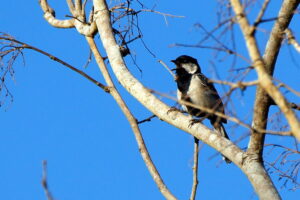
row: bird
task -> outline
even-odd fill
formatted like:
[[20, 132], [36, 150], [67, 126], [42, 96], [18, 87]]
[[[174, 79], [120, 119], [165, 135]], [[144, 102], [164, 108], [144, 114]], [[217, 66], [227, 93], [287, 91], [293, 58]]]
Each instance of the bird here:
[[[215, 111], [225, 114], [223, 103], [217, 91], [214, 86], [204, 74], [202, 74], [200, 66], [195, 58], [186, 55], [182, 55], [173, 60], [171, 60], [176, 66], [175, 70], [176, 72], [175, 80], [177, 84], [177, 99], [183, 101], [188, 102], [196, 106], [212, 109]], [[210, 120], [210, 122], [216, 131], [222, 136], [229, 139], [226, 131], [223, 125], [223, 123], [227, 124], [227, 120], [216, 115], [212, 113], [208, 113], [197, 108], [190, 106], [182, 104], [182, 107], [184, 111], [197, 118], [201, 121], [206, 118]], [[232, 163], [227, 157], [223, 156], [223, 160], [227, 163]], [[191, 124], [195, 123], [197, 120], [193, 119]]]

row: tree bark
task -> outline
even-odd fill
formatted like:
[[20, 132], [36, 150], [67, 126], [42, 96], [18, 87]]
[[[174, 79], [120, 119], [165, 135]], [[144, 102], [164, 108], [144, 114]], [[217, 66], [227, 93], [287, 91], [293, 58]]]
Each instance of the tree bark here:
[[[284, 38], [284, 32], [288, 27], [290, 22], [299, 3], [299, 0], [285, 0], [279, 12], [278, 17], [272, 29], [269, 40], [268, 40], [263, 58], [265, 65], [265, 71], [272, 77], [275, 68], [275, 64], [279, 53], [282, 41]], [[267, 129], [267, 121], [269, 110], [272, 100], [262, 87], [258, 86], [256, 93], [256, 97], [254, 107], [254, 114], [253, 119], [252, 126], [254, 130]], [[263, 149], [265, 134], [260, 133], [253, 131], [252, 132], [247, 152], [251, 154], [258, 155], [258, 159], [262, 160]]]
[[146, 88], [136, 79], [131, 74], [126, 67], [117, 44], [114, 37], [111, 26], [109, 12], [105, 0], [94, 0], [95, 12], [95, 18], [101, 40], [105, 49], [114, 73], [119, 81], [127, 90], [133, 96], [148, 109], [161, 119], [191, 134], [195, 137], [203, 141], [216, 149], [235, 163], [239, 167], [240, 167], [247, 176], [252, 184], [260, 199], [280, 199], [276, 189], [273, 184], [261, 163], [251, 159], [239, 148], [231, 142], [220, 136], [203, 125], [199, 124], [189, 127], [190, 122], [188, 117], [178, 112], [173, 112], [168, 115], [169, 107], [159, 100]]
[[[272, 81], [272, 78], [266, 70], [264, 61], [260, 54], [257, 43], [255, 36], [254, 38], [255, 27], [251, 26], [244, 11], [244, 8], [239, 0], [230, 0], [233, 9], [236, 14], [237, 21], [240, 27], [244, 37], [248, 52], [258, 76], [259, 84], [264, 90], [273, 100], [278, 106], [286, 118], [291, 128], [293, 135], [300, 141], [300, 123], [292, 109], [289, 106], [288, 102]], [[297, 6], [299, 4], [299, 0], [284, 0], [284, 4]], [[278, 56], [276, 52], [274, 56]], [[279, 16], [278, 21], [282, 16]]]

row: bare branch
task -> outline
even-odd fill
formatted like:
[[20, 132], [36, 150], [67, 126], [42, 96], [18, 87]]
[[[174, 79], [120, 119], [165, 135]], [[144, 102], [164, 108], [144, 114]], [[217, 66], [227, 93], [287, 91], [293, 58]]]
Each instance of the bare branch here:
[[40, 0], [40, 5], [44, 12], [44, 17], [49, 24], [57, 28], [72, 28], [76, 27], [79, 33], [85, 36], [92, 36], [96, 34], [97, 33], [97, 29], [95, 23], [91, 22], [91, 24], [89, 24], [85, 22], [86, 20], [83, 12], [82, 11], [81, 6], [74, 7], [73, 1], [71, 0], [67, 0], [70, 12], [73, 14], [72, 19], [66, 20], [60, 20], [56, 19], [54, 13], [55, 13], [53, 9], [48, 5], [47, 0]]
[[[263, 57], [265, 66], [264, 67], [267, 73], [272, 76], [274, 71], [275, 65], [282, 41], [284, 37], [283, 36], [285, 30], [288, 26], [293, 16], [295, 9], [299, 3], [299, 1], [291, 0], [293, 1], [284, 1], [278, 15], [278, 19], [275, 23], [273, 27], [265, 49], [264, 55]], [[254, 108], [254, 113], [252, 127], [255, 129], [259, 128], [264, 130], [267, 126], [267, 120], [270, 106], [275, 99], [273, 95], [273, 101], [269, 96], [269, 92], [266, 92], [264, 88], [261, 86], [256, 89], [256, 96]], [[257, 133], [253, 130], [250, 139], [247, 151], [254, 155], [256, 154], [262, 161], [262, 156], [264, 144], [264, 135]], [[289, 102], [286, 106], [290, 107]]]
[[268, 146], [274, 146], [282, 148], [292, 152], [296, 154], [300, 154], [300, 151], [289, 148], [281, 145], [275, 144], [265, 144], [266, 148]]
[[146, 122], [150, 122], [151, 120], [152, 119], [158, 116], [154, 115], [151, 115], [151, 116], [143, 120], [137, 122], [137, 124], [141, 124]]
[[155, 13], [161, 15], [165, 17], [178, 18], [184, 18], [185, 16], [172, 15], [172, 14], [165, 13], [150, 9], [142, 9], [137, 11], [131, 8], [127, 7], [120, 5], [122, 6], [118, 5], [120, 6], [115, 6], [111, 8], [110, 7], [110, 11], [114, 12], [113, 11], [115, 10], [122, 9], [128, 10], [127, 11], [136, 13], [145, 12], [150, 12]]
[[267, 170], [271, 173], [272, 173], [274, 169], [275, 171], [278, 175], [280, 180], [284, 179], [284, 181], [283, 186], [286, 187], [288, 182], [290, 182], [293, 186], [292, 190], [300, 189], [299, 188], [300, 184], [298, 181], [298, 176], [300, 168], [300, 161], [299, 156], [300, 152], [298, 150], [296, 145], [296, 149], [292, 149], [285, 146], [280, 145], [276, 144], [266, 144], [265, 147], [270, 147], [272, 148], [268, 151], [270, 152], [276, 150], [276, 155], [278, 155], [271, 163], [265, 161], [266, 164], [271, 167]]
[[[245, 39], [249, 54], [257, 72], [258, 76], [259, 84], [277, 104], [285, 116], [291, 127], [292, 132], [299, 141], [300, 139], [300, 124], [293, 110], [289, 108], [287, 101], [281, 93], [272, 82], [271, 76], [266, 70], [264, 61], [261, 56], [257, 44], [257, 42], [253, 34], [253, 27], [250, 26], [242, 5], [239, 0], [231, 0], [232, 7], [236, 14], [238, 22], [243, 33]], [[284, 0], [283, 6], [290, 6], [294, 11], [300, 1], [296, 0]], [[277, 21], [286, 21], [286, 17], [284, 18], [279, 16]], [[291, 15], [293, 17], [293, 11]], [[287, 23], [289, 25], [289, 19]]]
[[75, 6], [76, 10], [82, 10], [82, 4], [81, 0], [75, 0]]
[[172, 71], [162, 60], [158, 60], [158, 62], [164, 66], [171, 75], [175, 81], [175, 77], [176, 77], [174, 73]]
[[50, 191], [49, 190], [49, 189], [47, 181], [47, 162], [45, 159], [42, 164], [43, 164], [43, 174], [41, 183], [44, 190], [45, 194], [47, 198], [47, 200], [54, 200], [54, 199]]
[[300, 110], [300, 105], [298, 105], [294, 103], [290, 103], [290, 107], [293, 109]]
[[279, 83], [277, 86], [279, 88], [284, 87], [285, 88], [294, 94], [300, 97], [300, 92], [297, 91], [286, 84], [282, 82], [281, 81], [274, 78], [274, 82], [275, 81]]
[[48, 23], [57, 28], [73, 28], [74, 26], [74, 21], [73, 19], [65, 20], [59, 20], [55, 18], [55, 11], [51, 8], [47, 2], [47, 0], [39, 0], [40, 5], [42, 9], [44, 12], [44, 17]]
[[217, 80], [209, 80], [209, 82], [211, 82], [225, 85], [229, 85], [231, 88], [232, 89], [241, 88], [239, 89], [243, 90], [247, 87], [250, 86], [254, 86], [258, 84], [259, 82], [257, 80], [253, 81], [245, 82], [237, 81], [239, 82], [232, 82]]
[[168, 46], [173, 47], [178, 46], [185, 47], [200, 48], [207, 49], [211, 49], [213, 50], [225, 52], [231, 55], [232, 54], [238, 57], [239, 57], [245, 61], [245, 62], [250, 63], [251, 63], [251, 61], [242, 55], [227, 48], [212, 46], [200, 45], [196, 44], [196, 45], [183, 44], [177, 43], [175, 43]]
[[[251, 125], [245, 123], [239, 119], [231, 116], [226, 115], [221, 112], [219, 112], [214, 109], [209, 108], [193, 104], [193, 103], [187, 101], [179, 100], [176, 98], [163, 93], [161, 93], [157, 91], [149, 89], [151, 92], [166, 98], [173, 100], [182, 105], [185, 105], [191, 107], [196, 108], [204, 112], [211, 114], [213, 114], [221, 118], [223, 118], [245, 127], [249, 129], [249, 130], [253, 130], [253, 126], [252, 128]], [[256, 131], [260, 133], [264, 133], [268, 134], [286, 136], [292, 136], [292, 133], [290, 132], [275, 131], [263, 129], [256, 129], [253, 131]], [[177, 112], [182, 113], [179, 110], [175, 112]]]
[[194, 162], [193, 167], [193, 182], [192, 189], [190, 197], [190, 200], [195, 200], [197, 191], [198, 183], [198, 162], [199, 146], [199, 140], [196, 138], [194, 138], [194, 154], [193, 158]]
[[261, 24], [262, 18], [264, 15], [270, 1], [271, 0], [265, 0], [259, 13], [254, 23], [254, 27], [258, 27], [257, 26], [260, 22]]
[[74, 0], [66, 0], [68, 5], [69, 9], [73, 16], [77, 17], [77, 16], [76, 13], [77, 15], [76, 11], [73, 1]]
[[298, 43], [295, 37], [290, 29], [286, 29], [285, 31], [288, 41], [289, 44], [293, 45], [293, 46], [298, 53], [300, 53], [300, 46], [299, 41]]
[[59, 63], [77, 73], [84, 77], [96, 85], [101, 88], [106, 92], [108, 92], [110, 91], [109, 87], [108, 87], [97, 81], [91, 77], [89, 75], [78, 69], [69, 64], [55, 56], [38, 48], [25, 43], [17, 40], [10, 37], [6, 37], [0, 36], [0, 40], [12, 41], [13, 42], [17, 44], [18, 44], [22, 45], [15, 48], [18, 49], [30, 49], [42, 54]]
[[136, 120], [130, 111], [126, 104], [117, 90], [112, 80], [104, 62], [103, 59], [98, 50], [94, 40], [92, 37], [86, 37], [86, 39], [95, 57], [97, 63], [107, 83], [111, 88], [111, 93], [114, 98], [120, 107], [130, 124], [135, 136], [136, 140], [137, 141], [139, 150], [144, 161], [148, 169], [159, 189], [164, 196], [168, 199], [175, 200], [176, 198], [168, 189], [161, 177], [152, 160], [144, 142], [143, 138]]

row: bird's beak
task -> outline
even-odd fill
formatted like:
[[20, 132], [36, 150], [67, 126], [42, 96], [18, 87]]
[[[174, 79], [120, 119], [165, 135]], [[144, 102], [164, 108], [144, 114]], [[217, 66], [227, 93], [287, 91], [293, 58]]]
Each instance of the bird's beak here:
[[176, 60], [172, 60], [170, 61], [176, 64]]
[[177, 68], [173, 68], [173, 69], [170, 70], [172, 71], [176, 71]]

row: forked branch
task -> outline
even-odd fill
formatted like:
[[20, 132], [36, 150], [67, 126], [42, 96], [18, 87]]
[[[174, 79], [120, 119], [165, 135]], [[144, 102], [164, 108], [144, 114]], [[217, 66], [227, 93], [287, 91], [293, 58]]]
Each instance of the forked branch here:
[[111, 90], [111, 94], [114, 98], [120, 107], [130, 124], [135, 136], [136, 140], [138, 144], [139, 150], [144, 161], [148, 169], [159, 189], [162, 193], [167, 199], [175, 200], [176, 199], [174, 195], [169, 191], [167, 187], [164, 183], [159, 173], [151, 159], [150, 155], [147, 149], [145, 144], [136, 119], [134, 118], [126, 104], [117, 90], [112, 80], [104, 62], [102, 57], [99, 52], [93, 38], [89, 37], [85, 37], [95, 57], [97, 63], [108, 85], [110, 86]]
[[[289, 106], [288, 102], [282, 94], [278, 89], [272, 82], [272, 78], [270, 74], [268, 74], [265, 68], [265, 62], [260, 54], [256, 39], [253, 34], [253, 27], [249, 24], [246, 13], [244, 12], [244, 8], [239, 0], [230, 0], [232, 7], [236, 14], [237, 20], [244, 36], [248, 51], [258, 76], [259, 84], [268, 94], [276, 103], [285, 116], [291, 128], [293, 135], [300, 141], [300, 123], [292, 109]], [[298, 6], [299, 2], [298, 0], [285, 0], [282, 6], [288, 6], [294, 9]], [[278, 16], [278, 21], [282, 20], [286, 20], [286, 17]], [[293, 16], [293, 13], [290, 15]]]

